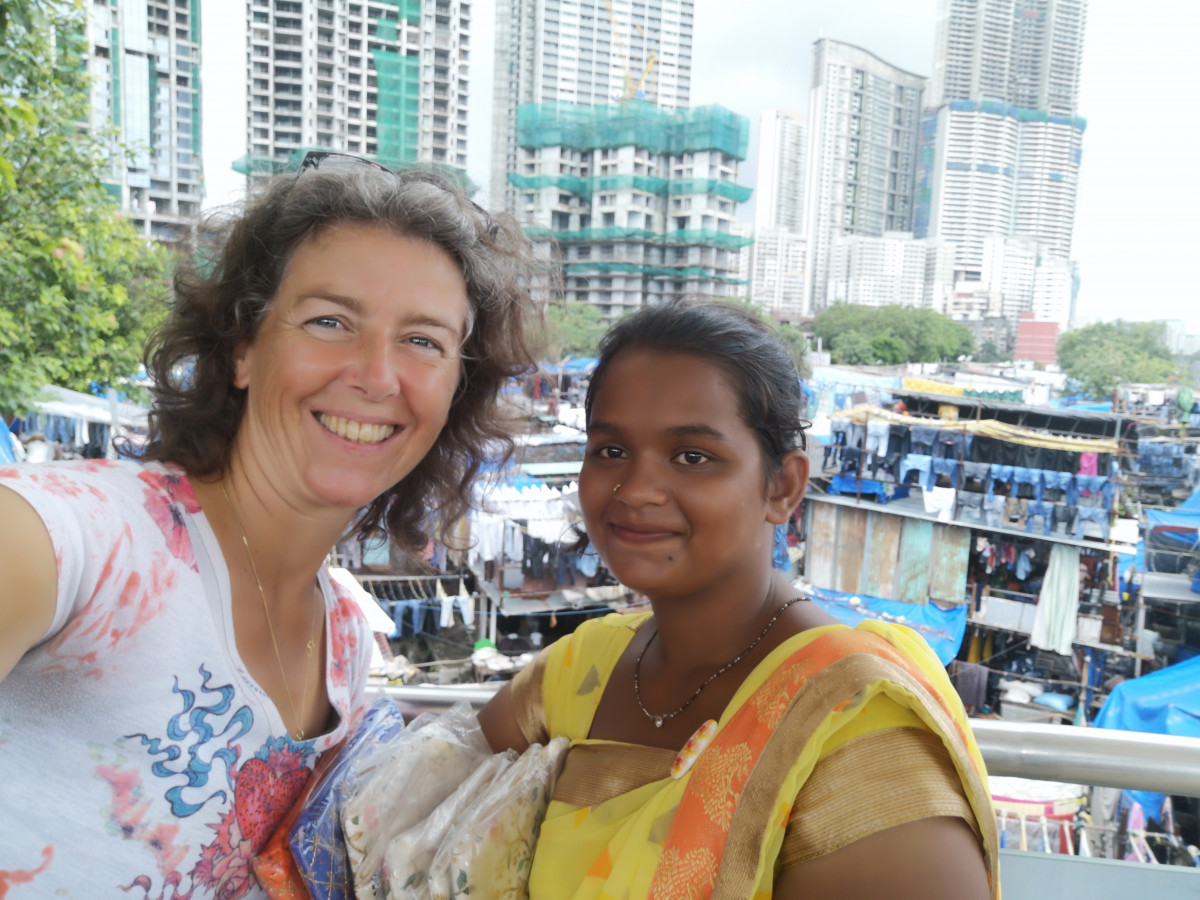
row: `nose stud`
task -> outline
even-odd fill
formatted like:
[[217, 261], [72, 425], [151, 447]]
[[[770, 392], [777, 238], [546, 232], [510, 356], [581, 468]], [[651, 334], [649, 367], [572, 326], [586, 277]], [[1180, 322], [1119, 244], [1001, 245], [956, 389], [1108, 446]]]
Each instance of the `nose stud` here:
[[622, 486], [622, 483], [618, 483], [613, 487], [612, 495], [615, 497]]

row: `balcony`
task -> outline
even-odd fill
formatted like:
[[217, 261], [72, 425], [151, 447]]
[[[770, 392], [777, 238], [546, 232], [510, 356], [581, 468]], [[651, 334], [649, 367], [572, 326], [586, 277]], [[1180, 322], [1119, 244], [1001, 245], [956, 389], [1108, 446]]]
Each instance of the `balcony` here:
[[[1059, 725], [1043, 725], [985, 719], [970, 720], [990, 774], [1200, 797], [1200, 740], [1185, 738]], [[1169, 898], [1200, 897], [1200, 876], [1191, 868], [1006, 849], [1000, 850], [1002, 891], [1005, 900], [1098, 900], [1102, 898]], [[480, 708], [493, 696], [497, 683], [490, 687], [482, 685], [413, 686], [373, 684], [367, 688], [370, 696], [386, 696], [421, 709], [443, 711], [461, 700]]]

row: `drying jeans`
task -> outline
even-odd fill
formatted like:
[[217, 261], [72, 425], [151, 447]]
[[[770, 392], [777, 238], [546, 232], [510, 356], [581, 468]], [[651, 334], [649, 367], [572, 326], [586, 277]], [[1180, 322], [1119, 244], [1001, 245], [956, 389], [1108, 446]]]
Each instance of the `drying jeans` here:
[[936, 486], [937, 477], [941, 475], [946, 475], [949, 479], [949, 487], [954, 488], [958, 487], [957, 479], [958, 463], [956, 459], [934, 458], [932, 461], [932, 472], [930, 476], [929, 487]]
[[1047, 502], [1034, 500], [1029, 502], [1025, 529], [1026, 533], [1033, 533], [1034, 519], [1040, 516], [1043, 520], [1043, 534], [1047, 535], [1051, 534], [1053, 526], [1054, 504]]
[[1012, 480], [1014, 466], [1008, 465], [1004, 465], [994, 464], [990, 466], [988, 492], [989, 496], [993, 496], [995, 492], [995, 488], [996, 484], [1001, 484], [1008, 485]]
[[984, 495], [980, 493], [959, 492], [957, 496], [957, 503], [956, 518], [965, 521], [968, 517], [979, 523], [984, 522], [984, 511], [983, 507]]
[[976, 489], [986, 492], [989, 486], [989, 475], [990, 467], [989, 463], [973, 462], [964, 462], [962, 466], [961, 487], [965, 489]]
[[890, 432], [890, 425], [887, 421], [869, 420], [866, 426], [866, 440], [863, 450], [879, 455], [886, 454], [888, 448]]
[[[1022, 498], [1040, 500], [1042, 489], [1041, 470], [1014, 465], [1013, 469], [1011, 494]], [[1022, 489], [1023, 484], [1026, 488]]]
[[1103, 539], [1107, 540], [1109, 535], [1109, 513], [1106, 509], [1080, 506], [1077, 510], [1077, 517], [1075, 525], [1075, 539], [1083, 539], [1085, 530], [1085, 523], [1089, 521], [1099, 524]]
[[923, 426], [910, 426], [910, 444], [912, 453], [922, 455], [933, 456], [935, 447], [940, 434], [940, 429]]
[[[1064, 500], [1070, 504], [1075, 481], [1075, 477], [1073, 473], [1061, 471], [1054, 471], [1042, 470], [1042, 499], [1056, 500]], [[1048, 497], [1046, 492], [1057, 492]]]
[[1001, 527], [1004, 523], [1004, 514], [1008, 498], [1003, 496], [985, 496], [983, 505], [985, 520], [987, 525], [993, 527]]
[[[1073, 499], [1069, 501], [1084, 506], [1096, 506], [1101, 505], [1106, 509], [1111, 508], [1114, 490], [1112, 481], [1104, 476], [1086, 476], [1080, 475], [1075, 478], [1075, 494]], [[1088, 494], [1087, 498], [1083, 496], [1084, 492]]]
[[1060, 504], [1055, 506], [1054, 516], [1056, 530], [1060, 524], [1064, 526], [1061, 530], [1064, 535], [1069, 534], [1073, 531], [1077, 516], [1077, 506], [1066, 504]]
[[932, 461], [931, 456], [920, 454], [910, 453], [904, 457], [900, 465], [899, 478], [901, 482], [907, 482], [909, 473], [914, 470], [919, 473], [918, 484], [924, 485], [928, 482]]

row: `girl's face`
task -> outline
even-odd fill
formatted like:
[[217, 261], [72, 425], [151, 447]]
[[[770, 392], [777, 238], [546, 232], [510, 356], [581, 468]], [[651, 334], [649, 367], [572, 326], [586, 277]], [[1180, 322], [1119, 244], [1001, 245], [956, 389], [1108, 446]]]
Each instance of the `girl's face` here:
[[795, 503], [781, 495], [774, 478], [768, 482], [760, 446], [754, 431], [742, 420], [737, 397], [724, 371], [709, 361], [696, 355], [636, 349], [620, 353], [611, 363], [594, 399], [580, 484], [580, 499], [588, 537], [613, 574], [626, 586], [653, 597], [735, 589], [748, 572], [758, 575], [768, 565], [774, 524], [785, 521]]

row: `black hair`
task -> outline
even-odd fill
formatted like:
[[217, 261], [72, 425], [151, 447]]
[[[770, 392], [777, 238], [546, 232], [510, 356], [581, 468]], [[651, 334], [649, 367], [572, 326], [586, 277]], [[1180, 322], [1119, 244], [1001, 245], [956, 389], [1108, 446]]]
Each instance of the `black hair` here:
[[676, 301], [645, 307], [613, 326], [600, 343], [599, 361], [591, 377], [585, 403], [585, 421], [590, 424], [594, 400], [615, 357], [632, 350], [689, 354], [705, 359], [723, 370], [735, 394], [743, 421], [756, 434], [768, 474], [779, 472], [784, 455], [795, 449], [806, 449], [805, 430], [810, 424], [800, 416], [803, 398], [797, 369], [788, 350], [768, 325], [744, 308], [716, 301], [696, 302]]

